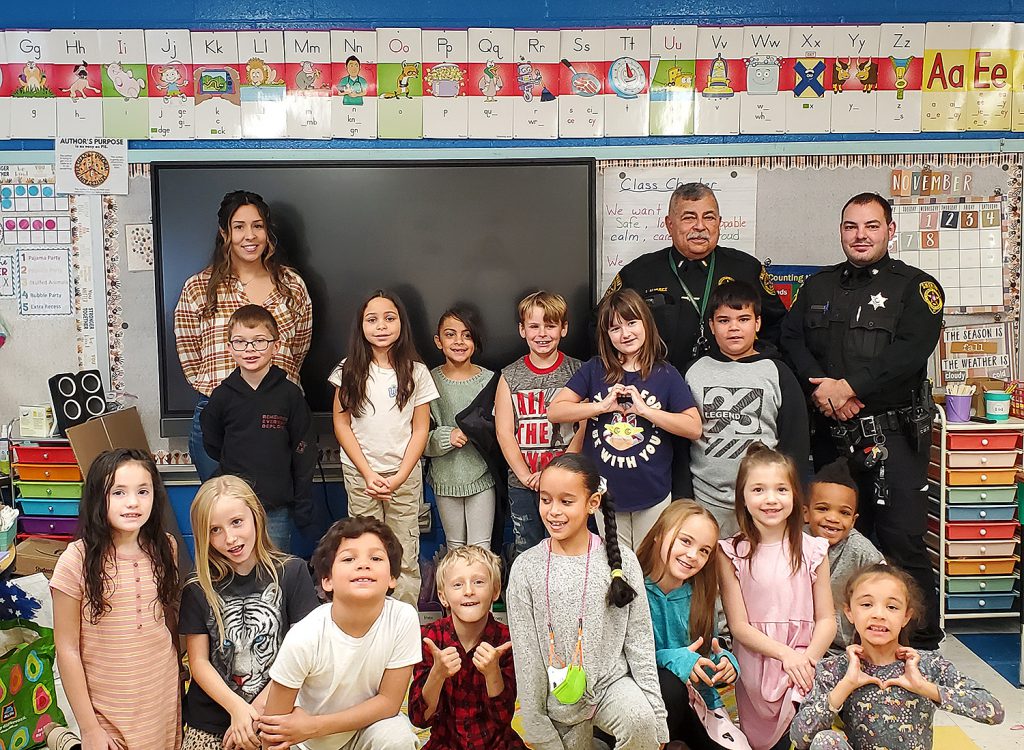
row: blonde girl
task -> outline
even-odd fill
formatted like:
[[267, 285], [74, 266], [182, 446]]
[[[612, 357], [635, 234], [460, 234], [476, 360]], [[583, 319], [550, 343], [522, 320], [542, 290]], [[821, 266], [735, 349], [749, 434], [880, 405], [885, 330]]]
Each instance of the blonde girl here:
[[403, 550], [401, 573], [394, 594], [395, 598], [417, 607], [420, 587], [418, 517], [423, 488], [420, 460], [429, 436], [430, 402], [438, 398], [438, 391], [415, 346], [405, 307], [396, 294], [378, 289], [365, 299], [352, 323], [347, 355], [327, 378], [336, 388], [333, 419], [335, 434], [342, 449], [343, 474], [350, 516], [371, 516], [387, 524], [396, 533]]
[[249, 485], [237, 476], [225, 475], [204, 482], [192, 503], [191, 518], [196, 550], [196, 570], [183, 589], [179, 630], [185, 637], [192, 677], [185, 701], [185, 736], [182, 750], [240, 749], [259, 750], [260, 744], [252, 724], [265, 708], [271, 666], [288, 628], [319, 605], [305, 562], [279, 552], [268, 539], [266, 511]]
[[144, 748], [178, 748], [181, 737], [176, 621], [178, 585], [176, 544], [164, 526], [165, 512], [170, 512], [167, 494], [150, 454], [134, 449], [117, 449], [100, 454], [89, 467], [80, 503], [79, 537], [59, 556], [51, 581], [57, 662], [64, 687], [82, 735], [82, 750], [134, 750]]
[[719, 529], [715, 516], [706, 508], [690, 500], [676, 500], [664, 510], [639, 547], [637, 555], [645, 577], [645, 588], [652, 616], [659, 680], [667, 711], [670, 737], [672, 741], [685, 741], [690, 750], [715, 750], [741, 747], [739, 730], [709, 711], [723, 706], [716, 687], [735, 683], [740, 668], [735, 657], [720, 646], [715, 626], [718, 585], [716, 565]]
[[[802, 705], [790, 732], [798, 750], [868, 750], [879, 747], [907, 750], [930, 750], [933, 745], [933, 718], [938, 708], [988, 724], [1001, 724], [1005, 711], [999, 701], [977, 682], [959, 673], [953, 664], [936, 651], [918, 651], [906, 645], [911, 628], [924, 610], [922, 596], [913, 579], [900, 568], [878, 563], [855, 572], [847, 583], [843, 604], [844, 615], [854, 626], [856, 642], [843, 654], [826, 658], [818, 666], [813, 690]], [[838, 713], [846, 732], [831, 730]]]
[[733, 537], [719, 542], [723, 554], [718, 561], [722, 600], [742, 675], [736, 690], [740, 725], [754, 750], [789, 748], [789, 726], [799, 701], [812, 689], [815, 664], [825, 653], [836, 632], [831, 593], [826, 540], [803, 533], [802, 495], [797, 468], [790, 458], [755, 441], [741, 462], [736, 483], [736, 516], [740, 531]]
[[548, 417], [554, 423], [587, 421], [582, 451], [598, 465], [616, 499], [619, 542], [634, 551], [671, 499], [673, 436], [695, 439], [701, 435], [701, 418], [689, 388], [677, 370], [665, 360], [667, 350], [658, 333], [648, 305], [634, 290], [624, 289], [606, 295], [597, 312], [598, 355], [582, 365], [550, 404]]

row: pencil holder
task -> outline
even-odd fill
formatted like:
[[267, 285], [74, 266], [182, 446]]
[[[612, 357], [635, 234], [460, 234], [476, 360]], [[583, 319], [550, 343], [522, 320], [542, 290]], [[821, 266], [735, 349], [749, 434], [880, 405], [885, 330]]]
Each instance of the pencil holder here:
[[1009, 414], [1012, 395], [1003, 391], [986, 391], [984, 397], [987, 418], [1000, 421], [1009, 419]]
[[947, 421], [951, 423], [964, 423], [969, 421], [971, 416], [971, 407], [972, 395], [954, 395], [946, 394], [945, 406]]

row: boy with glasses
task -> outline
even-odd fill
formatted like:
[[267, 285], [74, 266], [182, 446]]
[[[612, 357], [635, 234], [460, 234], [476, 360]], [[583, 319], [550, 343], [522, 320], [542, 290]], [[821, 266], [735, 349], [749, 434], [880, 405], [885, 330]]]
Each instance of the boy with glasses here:
[[279, 346], [279, 330], [273, 315], [262, 306], [249, 304], [238, 309], [229, 320], [227, 347], [237, 367], [213, 392], [201, 416], [204, 446], [209, 456], [220, 464], [215, 475], [230, 474], [240, 476], [250, 483], [267, 512], [267, 527], [272, 542], [281, 550], [289, 552], [293, 519], [300, 530], [312, 523], [312, 482], [317, 450], [310, 409], [299, 387], [287, 379], [286, 372], [272, 363]]

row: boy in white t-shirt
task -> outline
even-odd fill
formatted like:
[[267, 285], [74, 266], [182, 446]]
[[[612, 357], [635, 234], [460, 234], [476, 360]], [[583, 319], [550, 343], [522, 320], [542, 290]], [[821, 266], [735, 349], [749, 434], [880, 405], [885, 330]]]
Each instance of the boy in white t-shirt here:
[[265, 715], [257, 722], [264, 750], [286, 750], [293, 746], [308, 750], [416, 750], [417, 739], [409, 719], [400, 711], [415, 664], [421, 660], [420, 631], [415, 608], [388, 596], [400, 571], [402, 548], [396, 536], [385, 524], [367, 516], [338, 520], [320, 540], [312, 559], [316, 579], [331, 601], [316, 609], [289, 630], [270, 672], [271, 682]]

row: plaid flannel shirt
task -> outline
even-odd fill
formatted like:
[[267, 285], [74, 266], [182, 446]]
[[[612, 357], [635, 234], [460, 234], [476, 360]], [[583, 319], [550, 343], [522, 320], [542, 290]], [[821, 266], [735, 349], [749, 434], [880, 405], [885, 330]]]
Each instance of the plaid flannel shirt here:
[[[236, 368], [228, 346], [228, 322], [232, 314], [243, 305], [252, 304], [239, 280], [231, 276], [220, 283], [217, 293], [218, 304], [214, 316], [204, 318], [201, 312], [206, 300], [206, 288], [212, 269], [207, 268], [186, 280], [173, 316], [177, 350], [184, 375], [195, 390], [207, 396]], [[273, 314], [280, 330], [280, 347], [272, 362], [284, 370], [290, 380], [300, 385], [300, 370], [312, 342], [312, 307], [304, 282], [294, 270], [285, 267], [282, 278], [298, 302], [298, 314], [289, 309], [286, 298], [275, 288], [261, 305]]]

